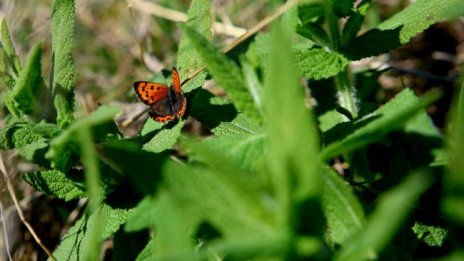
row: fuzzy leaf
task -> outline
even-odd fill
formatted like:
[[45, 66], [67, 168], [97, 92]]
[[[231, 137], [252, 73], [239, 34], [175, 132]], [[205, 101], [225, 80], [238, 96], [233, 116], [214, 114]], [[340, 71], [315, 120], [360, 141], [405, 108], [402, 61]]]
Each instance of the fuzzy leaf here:
[[237, 112], [233, 104], [228, 100], [221, 97], [216, 97], [210, 92], [201, 88], [196, 94], [192, 102], [191, 109], [191, 116], [195, 118], [201, 122], [207, 127], [213, 130], [220, 127], [221, 125], [226, 124], [234, 120], [237, 116]]
[[268, 161], [267, 151], [265, 145], [265, 136], [263, 132], [259, 134], [231, 135], [212, 137], [204, 140], [202, 143], [215, 150], [224, 152], [224, 156], [238, 165], [245, 170], [257, 173], [262, 170]]
[[154, 220], [159, 210], [156, 206], [156, 199], [151, 196], [146, 196], [146, 197], [139, 202], [139, 203], [130, 213], [124, 228], [128, 232], [132, 232], [139, 231], [146, 228], [151, 226], [154, 224]]
[[263, 191], [258, 190], [256, 183], [250, 182], [249, 175], [237, 168], [233, 162], [229, 161], [217, 151], [211, 149], [203, 144], [196, 144], [190, 146], [198, 156], [214, 166], [210, 168], [203, 167], [185, 166], [175, 163], [167, 164], [165, 170], [165, 180], [175, 200], [184, 210], [192, 220], [207, 220], [212, 226], [220, 231], [224, 237], [241, 238], [245, 234], [249, 236], [272, 234], [273, 217], [263, 205], [261, 199]]
[[[192, 0], [188, 12], [188, 20], [186, 25], [197, 30], [198, 33], [208, 40], [211, 40], [212, 36], [212, 24], [213, 16], [210, 8], [211, 4], [211, 0]], [[179, 45], [178, 57], [177, 58], [181, 79], [184, 79], [190, 76], [198, 69], [204, 66], [205, 64], [199, 53], [195, 48], [188, 36], [182, 36]], [[183, 92], [189, 92], [202, 86], [206, 78], [207, 74], [206, 72], [202, 72], [183, 86]]]
[[25, 114], [32, 114], [37, 106], [35, 96], [37, 88], [41, 85], [43, 85], [43, 81], [41, 75], [41, 44], [36, 44], [30, 52], [24, 69], [20, 71], [18, 80], [17, 79], [13, 89], [7, 97], [9, 99], [13, 99], [13, 102], [6, 102], [6, 106], [14, 104], [15, 108], [8, 108], [13, 115], [18, 118]]
[[439, 5], [435, 0], [422, 0], [415, 2], [400, 12], [385, 21], [375, 28], [356, 38], [344, 49], [344, 53], [351, 59], [356, 60], [366, 57], [382, 54], [398, 47], [403, 44], [407, 43], [414, 36], [423, 31], [440, 20], [447, 20], [455, 18], [464, 14], [464, 3], [460, 0], [442, 0]]
[[21, 72], [21, 63], [19, 58], [17, 55], [12, 42], [9, 31], [8, 25], [5, 17], [2, 22], [1, 29], [1, 42], [0, 47], [4, 50], [7, 57], [8, 62], [13, 66], [14, 73], [16, 76], [20, 70]]
[[308, 78], [317, 80], [324, 79], [337, 75], [340, 72], [348, 65], [348, 60], [341, 55], [334, 52], [329, 52], [322, 49], [317, 48], [313, 48], [308, 50], [298, 49], [293, 50], [293, 54], [295, 62], [300, 74]]
[[230, 122], [222, 122], [215, 128], [211, 131], [217, 136], [231, 136], [235, 135], [254, 134], [259, 134], [265, 132], [262, 128], [242, 114], [240, 114]]
[[336, 173], [332, 170], [327, 170], [323, 178], [324, 186], [322, 194], [322, 206], [329, 225], [330, 234], [334, 242], [341, 245], [358, 233], [364, 226], [366, 222], [362, 207], [360, 203], [352, 191], [352, 188]]
[[48, 195], [55, 196], [64, 200], [67, 201], [84, 197], [86, 193], [85, 193], [82, 182], [82, 177], [75, 177], [81, 180], [76, 182], [76, 181], [69, 178], [69, 176], [62, 172], [57, 170], [46, 170], [48, 171], [43, 171], [25, 174], [20, 177], [36, 189]]
[[[421, 100], [417, 98], [410, 89], [405, 89], [389, 102], [374, 112], [354, 122], [341, 123], [330, 130], [324, 133], [326, 143], [330, 142], [323, 150], [321, 157], [326, 160], [361, 147], [381, 139], [390, 132], [402, 128], [408, 120], [412, 119], [417, 113], [440, 97], [440, 93], [436, 92], [427, 93]], [[332, 140], [344, 135], [344, 137], [334, 142]]]
[[[77, 221], [61, 239], [61, 241], [58, 247], [53, 253], [57, 260], [82, 260], [84, 257], [84, 252], [91, 247], [90, 245], [89, 236], [90, 230], [95, 222], [95, 216], [86, 214]], [[108, 238], [112, 235], [119, 229], [120, 225], [124, 223], [128, 215], [128, 211], [124, 209], [113, 208], [108, 205], [104, 204], [99, 211], [101, 230], [100, 228], [101, 233], [99, 236], [100, 241]]]
[[75, 11], [74, 0], [54, 0], [52, 3], [52, 71], [53, 74], [51, 82], [52, 90], [54, 97], [54, 105], [56, 109], [57, 115], [56, 121], [59, 127], [63, 128], [69, 125], [73, 121], [74, 103], [74, 89], [75, 73], [74, 62], [72, 56], [72, 46], [74, 30], [74, 17]]
[[144, 133], [143, 139], [150, 139], [142, 145], [142, 149], [151, 152], [158, 153], [170, 149], [172, 149], [175, 144], [181, 133], [181, 130], [184, 125], [185, 121], [181, 119], [177, 122], [171, 123], [166, 124], [164, 128], [160, 129], [156, 128], [152, 128], [152, 132], [148, 132], [149, 126], [160, 126], [152, 120], [148, 118], [148, 122], [144, 125], [144, 129], [142, 129], [142, 133]]
[[[269, 56], [269, 68], [265, 73], [264, 105], [266, 113], [265, 131], [269, 140], [270, 169], [276, 189], [276, 195], [284, 213], [290, 211], [284, 198], [289, 197], [288, 193], [292, 193], [297, 200], [303, 200], [317, 195], [321, 186], [320, 167], [319, 163], [313, 160], [318, 158], [319, 144], [316, 124], [312, 114], [304, 105], [304, 91], [299, 83], [296, 68], [291, 57], [291, 47], [290, 37], [281, 27], [275, 27], [271, 38], [271, 46]], [[313, 163], [308, 165], [309, 161]]]
[[416, 222], [412, 228], [413, 232], [417, 235], [417, 238], [423, 241], [429, 246], [439, 246], [439, 247], [443, 245], [448, 233], [446, 229], [439, 227], [426, 225], [421, 223]]
[[253, 120], [260, 120], [259, 113], [254, 103], [252, 98], [247, 89], [239, 67], [232, 61], [227, 58], [223, 53], [218, 50], [205, 38], [195, 30], [187, 26], [181, 26], [182, 29], [185, 34], [190, 40], [204, 62], [208, 65], [207, 69], [211, 73], [213, 78], [219, 86], [223, 87], [233, 102], [239, 112], [242, 112]]

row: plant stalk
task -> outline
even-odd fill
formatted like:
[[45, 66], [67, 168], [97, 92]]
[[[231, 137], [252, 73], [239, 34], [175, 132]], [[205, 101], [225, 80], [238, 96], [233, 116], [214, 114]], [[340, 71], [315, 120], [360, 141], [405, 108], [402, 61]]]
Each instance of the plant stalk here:
[[[336, 76], [335, 81], [336, 88], [337, 94], [337, 99], [340, 106], [350, 112], [352, 119], [356, 118], [358, 113], [358, 109], [356, 103], [355, 92], [350, 79], [350, 73], [348, 67], [347, 67]], [[341, 41], [339, 25], [338, 17], [334, 13], [332, 9], [332, 1], [326, 1], [326, 7], [325, 5], [326, 14], [326, 18], [328, 23], [332, 47], [331, 45], [332, 50], [336, 52], [340, 51], [341, 47]]]

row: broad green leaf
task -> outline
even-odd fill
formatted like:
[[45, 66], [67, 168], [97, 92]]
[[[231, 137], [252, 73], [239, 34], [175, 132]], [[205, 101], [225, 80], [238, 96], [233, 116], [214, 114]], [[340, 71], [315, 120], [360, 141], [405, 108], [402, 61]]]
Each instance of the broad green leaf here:
[[409, 176], [398, 186], [387, 192], [382, 194], [379, 199], [375, 210], [368, 218], [365, 228], [344, 244], [340, 250], [335, 256], [335, 260], [356, 260], [377, 259], [379, 254], [381, 253], [392, 239], [413, 208], [413, 204], [417, 201], [419, 197], [431, 184], [431, 178], [429, 173], [417, 173]]
[[459, 91], [455, 98], [451, 112], [450, 135], [447, 144], [449, 152], [448, 172], [444, 177], [444, 199], [442, 202], [442, 209], [453, 221], [459, 224], [464, 224], [464, 198], [464, 160], [462, 160], [462, 155], [464, 155], [464, 83], [461, 83]]
[[[210, 8], [211, 6], [211, 0], [192, 0], [188, 12], [188, 17], [187, 26], [196, 29], [198, 33], [208, 40], [211, 40], [212, 36], [212, 27], [213, 15]], [[177, 59], [181, 80], [191, 76], [194, 72], [204, 66], [205, 64], [200, 55], [189, 38], [190, 37], [183, 36], [180, 41], [178, 55]], [[183, 87], [183, 92], [189, 92], [202, 86], [206, 78], [207, 74], [206, 72], [202, 72], [189, 81]]]
[[111, 141], [104, 143], [101, 153], [104, 157], [105, 163], [118, 173], [129, 179], [133, 183], [134, 187], [145, 194], [154, 194], [158, 186], [162, 171], [162, 168], [169, 155], [168, 153], [151, 153], [141, 149], [139, 143], [129, 140], [111, 140]]
[[47, 136], [39, 134], [35, 130], [35, 125], [28, 123], [22, 123], [18, 122], [10, 126], [9, 130], [5, 133], [8, 139], [7, 144], [13, 145], [11, 146], [18, 149], [21, 156], [28, 160], [41, 166], [49, 166], [49, 164], [44, 155], [45, 155], [48, 145], [48, 141], [45, 137]]
[[67, 126], [73, 121], [74, 103], [74, 89], [75, 73], [74, 62], [72, 56], [72, 46], [74, 30], [74, 17], [75, 11], [74, 0], [54, 0], [52, 4], [52, 74], [51, 85], [54, 98], [54, 105], [57, 113], [57, 117], [56, 121], [59, 127], [63, 128]]
[[238, 114], [232, 121], [228, 122], [222, 122], [215, 128], [211, 131], [217, 136], [232, 136], [236, 135], [255, 134], [259, 134], [264, 132], [262, 128], [255, 123], [250, 120], [243, 114]]
[[338, 124], [349, 120], [347, 117], [335, 110], [330, 110], [318, 117], [319, 125], [319, 129], [323, 132], [329, 130], [334, 127]]
[[232, 61], [226, 57], [223, 53], [218, 50], [204, 37], [192, 28], [185, 26], [181, 26], [182, 29], [185, 34], [190, 40], [204, 62], [208, 65], [207, 69], [211, 73], [213, 78], [219, 86], [223, 87], [233, 102], [238, 111], [243, 113], [251, 119], [253, 120], [260, 121], [259, 113], [253, 101], [253, 99], [246, 87], [240, 68]]
[[193, 242], [188, 232], [189, 227], [187, 227], [188, 222], [184, 222], [190, 217], [184, 215], [182, 210], [171, 197], [166, 194], [162, 194], [158, 196], [157, 204], [159, 212], [155, 221], [156, 241], [157, 239], [155, 254], [153, 258], [156, 260], [180, 260], [192, 261], [197, 260], [197, 253], [194, 248]]
[[80, 129], [89, 128], [93, 130], [96, 142], [101, 141], [105, 139], [109, 133], [111, 135], [111, 130], [115, 128], [115, 124], [112, 121], [113, 117], [119, 112], [119, 108], [112, 106], [101, 106], [94, 112], [85, 118], [75, 121], [66, 129], [60, 133], [60, 135], [51, 140], [49, 150], [46, 154], [46, 158], [52, 162], [52, 167], [64, 171], [68, 170], [71, 166], [71, 163], [75, 160], [75, 156], [78, 152], [78, 141], [77, 136]]
[[19, 118], [25, 114], [31, 115], [41, 103], [37, 103], [36, 91], [40, 85], [44, 85], [41, 75], [41, 65], [40, 61], [41, 57], [41, 44], [36, 44], [30, 52], [24, 69], [20, 71], [19, 76], [10, 94], [6, 98], [14, 100], [11, 102], [6, 102], [6, 106], [14, 104], [15, 108], [8, 107], [9, 111], [16, 117]]
[[308, 78], [317, 80], [324, 79], [337, 75], [340, 72], [345, 69], [348, 64], [348, 60], [340, 54], [334, 52], [330, 52], [322, 49], [316, 48], [311, 49], [297, 49], [293, 50], [293, 54], [296, 65], [300, 74]]
[[[147, 120], [151, 123], [145, 123], [143, 131], [145, 135], [141, 139], [150, 139], [142, 145], [142, 149], [151, 152], [158, 153], [170, 149], [172, 149], [181, 133], [181, 130], [184, 125], [185, 121], [181, 119], [177, 122], [171, 123], [166, 124], [164, 128], [156, 129], [151, 132], [147, 132], [147, 127], [145, 127], [148, 124], [152, 126], [154, 121], [150, 119]], [[158, 125], [158, 123], [155, 124]]]
[[223, 124], [226, 124], [234, 120], [237, 116], [237, 112], [233, 104], [228, 100], [222, 97], [216, 97], [210, 92], [204, 89], [201, 89], [196, 93], [191, 106], [190, 112], [191, 116], [204, 124], [208, 128], [213, 130], [217, 128]]
[[[367, 145], [380, 140], [392, 131], [402, 128], [408, 120], [412, 119], [417, 113], [440, 97], [440, 92], [430, 92], [420, 99], [417, 98], [410, 89], [405, 89], [389, 102], [374, 112], [353, 122], [349, 122], [340, 124], [325, 133], [325, 142], [330, 141], [331, 143], [326, 146], [322, 151], [322, 159], [327, 160], [333, 157]], [[334, 138], [346, 135], [337, 141], [333, 142]]]
[[364, 228], [366, 222], [362, 206], [352, 191], [352, 189], [337, 173], [332, 170], [328, 170], [324, 173], [323, 177], [322, 206], [328, 222], [330, 236], [335, 243], [342, 245]]
[[[77, 221], [61, 239], [60, 245], [58, 247], [53, 253], [57, 260], [85, 260], [84, 253], [87, 249], [91, 247], [89, 239], [89, 233], [91, 228], [94, 228], [95, 221], [95, 216], [86, 214]], [[100, 218], [99, 222], [101, 226], [99, 237], [99, 240], [105, 240], [115, 233], [119, 228], [121, 224], [125, 223], [127, 216], [129, 210], [114, 208], [105, 204], [100, 207]]]
[[429, 246], [437, 246], [439, 247], [443, 245], [448, 233], [448, 230], [444, 229], [445, 228], [435, 226], [431, 226], [416, 222], [412, 228], [413, 232], [416, 234], [417, 238], [423, 241]]
[[2, 21], [1, 30], [1, 39], [0, 48], [4, 50], [8, 61], [14, 70], [14, 74], [17, 75], [21, 70], [21, 62], [18, 56], [17, 55], [11, 39], [7, 22], [7, 21], [5, 16]]
[[159, 209], [156, 204], [156, 198], [151, 196], [147, 196], [141, 200], [137, 206], [130, 212], [128, 216], [127, 221], [124, 227], [125, 231], [130, 232], [139, 231], [146, 228], [154, 225], [154, 221], [159, 211]]
[[192, 220], [205, 220], [225, 237], [236, 238], [241, 238], [245, 235], [250, 236], [266, 236], [274, 234], [272, 226], [274, 218], [268, 209], [264, 208], [262, 198], [266, 195], [265, 191], [258, 190], [256, 183], [250, 181], [250, 177], [243, 171], [237, 171], [235, 164], [229, 161], [218, 152], [196, 144], [194, 149], [197, 154], [202, 149], [199, 156], [207, 162], [214, 165], [210, 167], [195, 167], [194, 165], [186, 166], [175, 163], [167, 164], [165, 170], [165, 179], [167, 186], [177, 202]]
[[446, 20], [453, 19], [464, 14], [464, 3], [460, 0], [442, 0], [439, 5], [435, 0], [423, 0], [416, 1], [400, 12], [385, 21], [375, 28], [356, 38], [344, 49], [346, 54], [352, 59], [359, 59], [384, 53], [396, 48], [403, 44], [407, 43], [414, 36], [423, 31], [440, 20]]
[[30, 173], [25, 174], [20, 177], [36, 189], [48, 195], [55, 196], [66, 201], [68, 201], [84, 197], [86, 194], [82, 184], [83, 180], [80, 174], [82, 173], [75, 173], [73, 180], [70, 175], [57, 170], [45, 170], [47, 171], [42, 171]]
[[265, 146], [265, 136], [263, 132], [259, 134], [231, 135], [223, 136], [219, 136], [208, 138], [201, 142], [214, 150], [223, 152], [223, 156], [234, 162], [235, 164], [248, 171], [257, 173], [265, 167], [268, 160], [267, 150]]
[[304, 200], [317, 195], [321, 186], [320, 165], [316, 160], [319, 149], [318, 133], [314, 118], [309, 110], [305, 108], [304, 99], [304, 91], [299, 82], [296, 67], [291, 57], [290, 36], [279, 27], [275, 27], [271, 35], [271, 44], [269, 58], [269, 68], [265, 73], [264, 106], [266, 113], [265, 129], [269, 142], [270, 168], [279, 206], [282, 213], [291, 213], [290, 199]]
[[142, 251], [138, 256], [136, 260], [137, 261], [149, 261], [153, 260], [153, 256], [155, 255], [155, 250], [157, 242], [157, 240], [155, 239], [151, 239]]

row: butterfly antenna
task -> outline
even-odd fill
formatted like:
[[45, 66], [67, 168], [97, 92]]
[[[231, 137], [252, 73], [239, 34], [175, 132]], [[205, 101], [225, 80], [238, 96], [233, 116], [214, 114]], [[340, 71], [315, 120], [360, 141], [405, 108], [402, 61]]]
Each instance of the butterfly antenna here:
[[182, 80], [181, 86], [182, 86], [192, 79], [193, 78], [207, 68], [205, 67], [207, 66], [203, 66], [197, 70], [190, 76], [183, 81]]

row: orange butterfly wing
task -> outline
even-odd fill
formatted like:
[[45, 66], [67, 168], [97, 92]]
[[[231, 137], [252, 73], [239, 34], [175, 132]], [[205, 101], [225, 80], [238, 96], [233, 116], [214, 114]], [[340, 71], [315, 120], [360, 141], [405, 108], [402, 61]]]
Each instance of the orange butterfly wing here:
[[153, 105], [155, 102], [168, 96], [169, 91], [169, 87], [163, 84], [151, 82], [143, 81], [139, 81], [134, 83], [134, 89], [140, 101], [141, 101], [147, 105]]
[[174, 90], [178, 93], [182, 93], [181, 84], [179, 74], [176, 68], [174, 67], [173, 66], [172, 73], [172, 86]]

